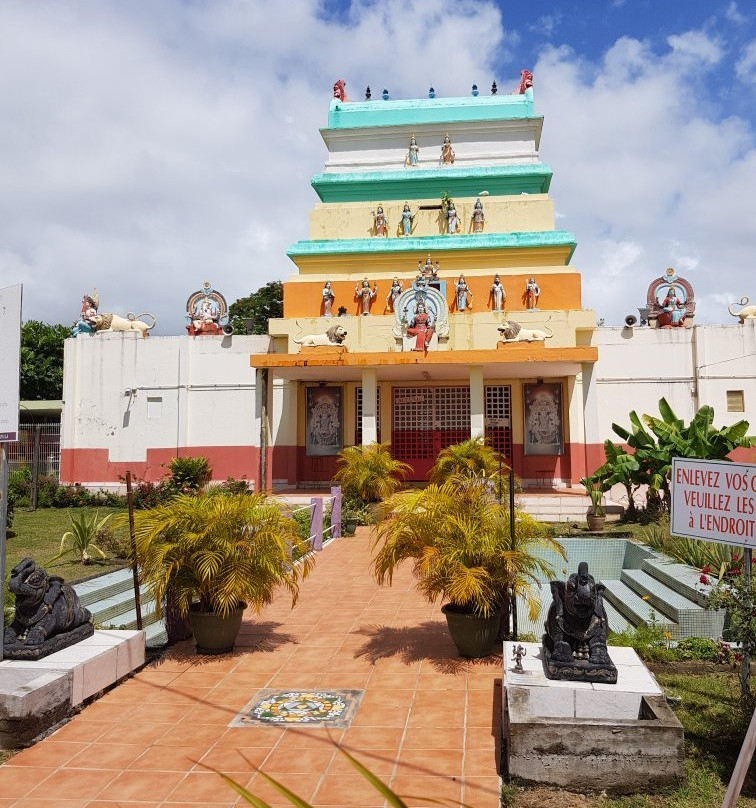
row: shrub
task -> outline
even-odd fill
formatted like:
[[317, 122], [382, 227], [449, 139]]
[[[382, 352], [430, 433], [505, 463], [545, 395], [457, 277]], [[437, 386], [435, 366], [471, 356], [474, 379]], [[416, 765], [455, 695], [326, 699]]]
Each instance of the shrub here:
[[28, 507], [30, 495], [32, 474], [28, 466], [23, 467], [10, 472], [8, 476], [8, 497], [17, 507]]
[[720, 649], [715, 641], [709, 638], [689, 637], [678, 641], [674, 650], [676, 658], [682, 660], [700, 660], [716, 662], [720, 660]]
[[244, 477], [238, 480], [232, 477], [229, 477], [224, 481], [214, 488], [227, 493], [236, 494], [249, 493], [249, 483]]
[[179, 491], [184, 492], [201, 490], [210, 480], [212, 476], [212, 470], [207, 459], [203, 457], [178, 457], [171, 460], [169, 467], [170, 475], [169, 482]]
[[127, 559], [131, 557], [130, 541], [128, 537], [124, 537], [116, 535], [108, 526], [103, 526], [97, 533], [95, 539], [95, 544], [105, 552], [118, 559]]

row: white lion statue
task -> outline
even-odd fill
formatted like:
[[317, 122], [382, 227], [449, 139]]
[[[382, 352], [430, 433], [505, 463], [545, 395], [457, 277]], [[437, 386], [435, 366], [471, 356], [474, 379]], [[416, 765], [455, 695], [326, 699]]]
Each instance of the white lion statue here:
[[94, 324], [96, 333], [113, 332], [124, 332], [135, 331], [141, 333], [143, 338], [147, 337], [150, 330], [156, 326], [156, 318], [151, 314], [141, 314], [140, 317], [147, 317], [151, 319], [151, 324], [137, 318], [133, 313], [129, 313], [126, 318], [111, 313], [95, 314], [91, 319]]
[[[738, 304], [732, 304], [728, 305], [728, 313], [731, 315], [739, 318], [739, 324], [743, 324], [746, 319], [756, 318], [756, 305], [747, 305], [749, 302], [749, 297], [743, 296]], [[741, 307], [739, 312], [732, 311], [732, 305], [740, 305]]]
[[313, 334], [304, 336], [299, 339], [294, 338], [294, 342], [304, 347], [314, 347], [337, 346], [342, 345], [347, 335], [347, 330], [342, 326], [338, 324], [334, 324], [323, 334]]
[[524, 329], [519, 323], [512, 321], [503, 321], [498, 327], [501, 337], [500, 342], [528, 342], [544, 340], [552, 337], [553, 333], [550, 329], [547, 331], [536, 329]]

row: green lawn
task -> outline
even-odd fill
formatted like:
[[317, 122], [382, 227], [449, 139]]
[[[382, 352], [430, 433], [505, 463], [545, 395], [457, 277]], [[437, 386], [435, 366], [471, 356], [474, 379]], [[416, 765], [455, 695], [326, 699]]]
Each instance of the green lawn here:
[[[78, 557], [72, 553], [51, 564], [50, 560], [59, 552], [61, 537], [71, 526], [69, 514], [76, 515], [82, 511], [91, 512], [96, 509], [78, 508], [72, 509], [43, 508], [33, 512], [18, 508], [14, 513], [13, 526], [8, 536], [6, 550], [6, 574], [21, 560], [28, 556], [47, 570], [63, 577], [66, 581], [75, 582], [124, 566], [125, 560], [114, 556], [112, 547], [102, 547], [108, 556], [107, 560], [99, 560], [87, 565], [82, 564]], [[100, 518], [109, 513], [113, 514], [109, 524], [116, 541], [122, 543], [128, 540], [128, 528], [125, 509], [98, 508]], [[125, 523], [119, 526], [118, 521]]]

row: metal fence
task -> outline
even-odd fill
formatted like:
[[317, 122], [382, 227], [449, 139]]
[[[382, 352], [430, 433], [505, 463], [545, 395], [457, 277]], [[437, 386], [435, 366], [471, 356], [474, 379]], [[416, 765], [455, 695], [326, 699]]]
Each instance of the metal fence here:
[[9, 465], [9, 469], [13, 471], [28, 466], [31, 470], [34, 459], [35, 442], [38, 435], [39, 447], [39, 474], [44, 475], [52, 474], [59, 477], [60, 459], [60, 423], [22, 423], [19, 427], [19, 441], [6, 443]]

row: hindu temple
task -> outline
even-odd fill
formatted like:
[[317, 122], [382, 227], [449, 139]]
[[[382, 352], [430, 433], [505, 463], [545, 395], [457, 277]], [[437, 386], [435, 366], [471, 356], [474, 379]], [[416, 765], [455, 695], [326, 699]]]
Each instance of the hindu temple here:
[[578, 480], [593, 461], [586, 458], [584, 380], [598, 357], [590, 339], [597, 317], [582, 306], [580, 272], [570, 263], [577, 243], [572, 233], [555, 228], [554, 204], [548, 193], [553, 171], [538, 157], [543, 118], [535, 113], [532, 86], [513, 94], [472, 95], [468, 97], [347, 101], [336, 87], [322, 134], [328, 153], [323, 171], [311, 179], [319, 201], [311, 209], [309, 238], [291, 245], [287, 253], [297, 269], [284, 285], [284, 316], [268, 324], [274, 352], [250, 357], [264, 386], [278, 386], [268, 413], [275, 434], [268, 477], [294, 484], [331, 480], [339, 451], [346, 445], [389, 440], [393, 454], [413, 468], [412, 479], [423, 480], [439, 451], [468, 437], [482, 436], [505, 455], [521, 478], [550, 484]]

